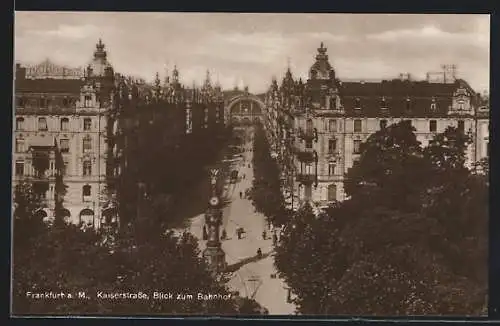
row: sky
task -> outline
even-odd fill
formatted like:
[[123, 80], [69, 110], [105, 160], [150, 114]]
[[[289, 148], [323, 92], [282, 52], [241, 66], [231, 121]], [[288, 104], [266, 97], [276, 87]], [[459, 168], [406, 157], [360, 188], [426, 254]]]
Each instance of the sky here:
[[15, 61], [25, 64], [37, 64], [48, 58], [54, 63], [74, 67], [86, 66], [91, 60], [99, 37], [106, 46], [109, 61], [117, 72], [152, 80], [158, 71], [162, 77], [177, 65], [182, 82], [189, 86], [202, 84], [208, 69], [214, 81], [218, 80], [224, 89], [248, 86], [251, 92], [258, 93], [267, 90], [273, 76], [281, 80], [289, 65], [294, 76], [306, 78], [321, 42], [328, 48], [329, 59], [339, 79], [380, 79], [395, 78], [401, 73], [410, 73], [414, 79], [423, 79], [428, 71], [441, 71], [441, 64], [457, 64], [457, 77], [467, 80], [476, 91], [483, 92], [489, 90], [489, 74], [490, 22], [489, 15], [455, 14], [443, 15], [421, 14], [281, 14], [203, 13], [27, 12], [15, 12]]

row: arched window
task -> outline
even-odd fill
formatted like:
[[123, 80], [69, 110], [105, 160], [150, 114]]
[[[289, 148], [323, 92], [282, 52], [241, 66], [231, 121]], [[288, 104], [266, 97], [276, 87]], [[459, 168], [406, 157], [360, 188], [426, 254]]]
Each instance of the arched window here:
[[80, 213], [79, 215], [80, 219], [80, 224], [84, 224], [86, 226], [93, 226], [95, 222], [94, 217], [94, 212], [90, 209], [83, 209]]
[[88, 152], [92, 150], [92, 140], [90, 136], [88, 135], [84, 137], [83, 142], [83, 152]]
[[329, 185], [328, 186], [328, 201], [336, 201], [337, 199], [337, 188], [335, 184], [331, 184]]
[[67, 118], [61, 118], [60, 123], [60, 127], [61, 131], [68, 131], [69, 129], [69, 119]]
[[24, 130], [24, 118], [20, 117], [18, 118], [16, 118], [16, 130], [20, 131]]

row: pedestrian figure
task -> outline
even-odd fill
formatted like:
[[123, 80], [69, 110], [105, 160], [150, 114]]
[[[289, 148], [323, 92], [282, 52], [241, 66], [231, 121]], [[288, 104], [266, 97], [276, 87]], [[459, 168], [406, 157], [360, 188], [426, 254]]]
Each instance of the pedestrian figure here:
[[267, 239], [266, 235], [266, 231], [265, 230], [262, 232], [262, 236], [263, 240], [266, 240]]
[[239, 194], [241, 200], [242, 197], [242, 192], [240, 190]]
[[273, 245], [277, 246], [276, 245], [278, 241], [278, 238], [276, 233], [274, 230], [272, 238], [273, 240]]
[[262, 252], [261, 248], [258, 248], [257, 253], [258, 258], [262, 258]]
[[223, 240], [227, 239], [227, 233], [225, 229], [223, 229], [221, 237], [222, 241]]
[[208, 239], [208, 235], [206, 225], [203, 225], [203, 227], [202, 236], [203, 240], [207, 240]]

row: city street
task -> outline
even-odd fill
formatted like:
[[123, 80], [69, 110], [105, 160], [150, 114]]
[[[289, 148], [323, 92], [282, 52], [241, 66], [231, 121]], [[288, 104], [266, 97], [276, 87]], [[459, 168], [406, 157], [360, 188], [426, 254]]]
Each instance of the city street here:
[[[246, 190], [251, 188], [253, 177], [252, 156], [251, 145], [248, 141], [243, 158], [235, 163], [233, 168], [239, 170], [239, 181], [235, 184], [230, 184], [228, 179], [226, 183], [226, 197], [231, 201], [224, 209], [222, 230], [226, 230], [229, 239], [222, 241], [222, 248], [225, 252], [228, 269], [234, 271], [228, 284], [231, 290], [238, 291], [240, 295], [252, 298], [268, 310], [270, 314], [293, 314], [295, 310], [294, 304], [287, 303], [287, 293], [286, 286], [281, 279], [272, 277], [276, 272], [273, 260], [273, 248], [271, 235], [266, 226], [265, 216], [255, 211], [250, 199], [240, 198], [240, 191], [244, 194]], [[202, 230], [204, 222], [204, 213], [190, 219], [189, 231], [200, 239], [200, 250], [204, 249], [206, 244], [202, 240]], [[240, 227], [246, 231], [239, 240], [235, 230]], [[257, 258], [257, 251], [260, 247], [262, 254], [262, 259]], [[263, 239], [263, 230], [267, 230], [267, 240]]]

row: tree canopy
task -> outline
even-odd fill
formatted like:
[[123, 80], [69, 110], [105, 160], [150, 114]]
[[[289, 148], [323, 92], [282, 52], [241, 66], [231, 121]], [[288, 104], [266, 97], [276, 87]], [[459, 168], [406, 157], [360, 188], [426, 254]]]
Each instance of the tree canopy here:
[[465, 167], [465, 150], [471, 139], [455, 128], [448, 128], [441, 134], [437, 134], [426, 148], [421, 147], [409, 123], [401, 122], [371, 135], [361, 147], [360, 159], [346, 175], [346, 192], [351, 198], [328, 209], [325, 214], [315, 217], [308, 207], [299, 210], [286, 229], [276, 253], [276, 266], [291, 288], [300, 313], [307, 314], [404, 315], [437, 314], [477, 315], [485, 313], [487, 289], [487, 258], [488, 186], [484, 176], [474, 174]]
[[[18, 314], [45, 314], [68, 315], [104, 314], [123, 315], [142, 314], [146, 315], [163, 314], [260, 314], [256, 303], [250, 305], [233, 294], [208, 271], [205, 261], [200, 257], [196, 239], [187, 233], [177, 236], [172, 233], [162, 235], [153, 224], [133, 228], [119, 235], [112, 251], [103, 242], [103, 235], [89, 230], [83, 231], [75, 226], [62, 223], [57, 223], [51, 226], [33, 221], [16, 220], [14, 236], [13, 283], [13, 313]], [[42, 293], [46, 291], [73, 293], [73, 299], [33, 299], [27, 293]], [[99, 293], [143, 293], [149, 297], [145, 299], [102, 299]], [[198, 293], [206, 294], [233, 295], [227, 299], [198, 300]], [[173, 293], [174, 298], [169, 300], [154, 299], [154, 291], [161, 293]], [[175, 299], [176, 294], [185, 295], [192, 294], [194, 298], [185, 300]], [[84, 291], [88, 298], [79, 298], [78, 293]]]
[[254, 178], [252, 188], [252, 200], [256, 210], [262, 213], [270, 220], [278, 224], [284, 223], [284, 200], [281, 188], [280, 172], [277, 162], [271, 156], [271, 149], [262, 124], [256, 124], [255, 129], [253, 148], [253, 160]]

